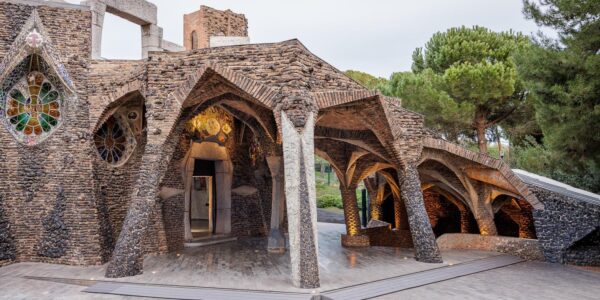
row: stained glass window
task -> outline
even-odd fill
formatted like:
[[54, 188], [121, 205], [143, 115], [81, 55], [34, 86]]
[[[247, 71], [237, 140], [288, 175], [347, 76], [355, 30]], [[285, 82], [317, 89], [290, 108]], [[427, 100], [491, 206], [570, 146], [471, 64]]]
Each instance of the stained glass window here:
[[101, 158], [112, 165], [119, 165], [125, 162], [131, 153], [136, 144], [135, 139], [130, 130], [120, 116], [111, 116], [98, 130], [95, 134], [94, 139], [95, 145]]
[[39, 56], [34, 54], [28, 57], [14, 69], [2, 84], [0, 92], [0, 115], [4, 120], [11, 133], [20, 141], [30, 145], [38, 142], [48, 136], [60, 124], [62, 116], [63, 94], [56, 86], [48, 75], [48, 66]]
[[52, 128], [57, 126], [61, 116], [60, 109], [60, 95], [42, 73], [36, 72], [32, 72], [15, 85], [13, 89], [8, 92], [6, 104], [6, 116], [13, 127], [17, 132], [21, 132], [27, 136], [33, 135], [38, 136], [45, 132], [49, 132]]

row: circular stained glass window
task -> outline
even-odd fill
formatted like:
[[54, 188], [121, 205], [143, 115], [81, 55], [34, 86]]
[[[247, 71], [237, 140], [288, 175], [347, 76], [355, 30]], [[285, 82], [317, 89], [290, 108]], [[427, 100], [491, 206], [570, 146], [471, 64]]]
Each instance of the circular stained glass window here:
[[60, 94], [42, 73], [35, 71], [30, 73], [20, 80], [6, 95], [6, 117], [13, 131], [24, 141], [29, 144], [33, 143], [37, 140], [47, 135], [60, 123], [61, 117], [61, 109], [62, 97]]
[[131, 152], [131, 148], [135, 146], [135, 141], [133, 141], [128, 128], [122, 125], [122, 122], [113, 116], [111, 116], [100, 128], [95, 134], [94, 141], [98, 152], [101, 158], [110, 164], [117, 165], [125, 161]]

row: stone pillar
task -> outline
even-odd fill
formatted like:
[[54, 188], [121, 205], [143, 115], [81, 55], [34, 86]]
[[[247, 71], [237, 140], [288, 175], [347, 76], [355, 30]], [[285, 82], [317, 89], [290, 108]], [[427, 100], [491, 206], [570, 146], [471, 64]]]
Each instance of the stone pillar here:
[[272, 197], [270, 230], [268, 240], [268, 251], [274, 253], [284, 253], [286, 244], [285, 241], [285, 237], [281, 229], [281, 226], [283, 222], [284, 212], [285, 207], [284, 202], [285, 198], [284, 189], [283, 156], [270, 156], [266, 159], [271, 173], [272, 183]]
[[348, 247], [354, 247], [369, 246], [369, 240], [368, 236], [361, 234], [361, 225], [356, 193], [356, 187], [346, 187], [340, 184], [340, 189], [343, 205], [344, 215], [347, 233], [341, 237], [342, 245]]
[[92, 59], [101, 59], [101, 54], [102, 36], [103, 28], [104, 16], [106, 12], [106, 4], [102, 3], [98, 1], [91, 1], [87, 3], [89, 4], [92, 15]]
[[478, 197], [473, 204], [473, 212], [474, 216], [479, 228], [480, 234], [486, 236], [497, 236], [497, 229], [494, 222], [494, 216], [492, 207], [490, 201], [491, 193], [486, 187], [483, 190], [479, 192]]
[[399, 168], [398, 170], [400, 181], [401, 194], [405, 204], [413, 242], [415, 250], [415, 256], [418, 261], [432, 263], [441, 263], [442, 259], [429, 219], [424, 203], [418, 171], [416, 165], [408, 164]]
[[148, 58], [148, 52], [153, 51], [162, 51], [161, 43], [162, 43], [163, 30], [159, 26], [152, 24], [142, 25], [142, 58]]
[[160, 153], [162, 145], [146, 145], [146, 147], [139, 172], [140, 176], [137, 181], [136, 186], [132, 195], [132, 199], [111, 259], [108, 264], [105, 277], [114, 278], [139, 275], [143, 272], [144, 237], [149, 228], [152, 217], [152, 212], [158, 193], [158, 187], [163, 163]]
[[318, 256], [316, 196], [314, 161], [314, 116], [312, 112], [307, 116], [305, 125], [297, 129], [288, 117], [285, 111], [281, 111], [281, 125], [283, 149], [285, 188], [285, 194], [288, 222], [289, 244], [292, 278], [294, 285], [301, 288], [316, 288], [320, 286], [318, 263]]

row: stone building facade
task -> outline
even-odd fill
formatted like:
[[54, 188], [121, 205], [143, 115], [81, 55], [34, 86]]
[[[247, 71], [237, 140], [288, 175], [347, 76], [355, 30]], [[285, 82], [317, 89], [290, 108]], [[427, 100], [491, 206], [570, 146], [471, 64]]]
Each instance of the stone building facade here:
[[[142, 272], [144, 254], [176, 251], [202, 235], [263, 236], [268, 239], [269, 252], [290, 252], [293, 284], [305, 288], [319, 287], [314, 154], [327, 160], [340, 180], [340, 192], [343, 198], [346, 230], [340, 241], [346, 247], [393, 246], [414, 248], [416, 260], [431, 263], [443, 262], [435, 237], [445, 233], [474, 234], [485, 236], [511, 235], [539, 245], [549, 261], [597, 265], [598, 216], [590, 213], [598, 206], [582, 207], [577, 203], [561, 200], [525, 182], [501, 161], [450, 144], [423, 127], [423, 116], [402, 108], [401, 101], [368, 90], [316, 56], [297, 40], [265, 44], [238, 43], [211, 45], [211, 37], [248, 37], [245, 16], [206, 8], [185, 17], [185, 51], [178, 47], [148, 49], [143, 60], [103, 60], [93, 56], [99, 4], [110, 8], [106, 11], [126, 10], [125, 14], [137, 21], [135, 13], [153, 7], [144, 1], [92, 1], [82, 5], [24, 0], [0, 1], [0, 120], [0, 259], [86, 265], [107, 263], [107, 277], [133, 276]], [[360, 224], [355, 190], [363, 181], [369, 190], [372, 221], [368, 227]], [[585, 222], [570, 218], [565, 225], [563, 215], [575, 210], [585, 215]], [[567, 240], [563, 226], [582, 227]], [[198, 34], [197, 46], [192, 46], [194, 29]], [[146, 9], [136, 9], [137, 2]]]

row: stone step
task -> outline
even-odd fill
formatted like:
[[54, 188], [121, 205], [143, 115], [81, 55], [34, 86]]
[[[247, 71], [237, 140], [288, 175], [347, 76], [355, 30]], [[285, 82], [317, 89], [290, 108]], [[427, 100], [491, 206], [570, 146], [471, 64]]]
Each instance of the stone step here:
[[218, 236], [214, 236], [198, 238], [193, 239], [188, 242], [187, 242], [183, 245], [187, 248], [192, 247], [198, 247], [212, 245], [229, 242], [235, 241], [239, 238], [224, 235], [220, 235]]

